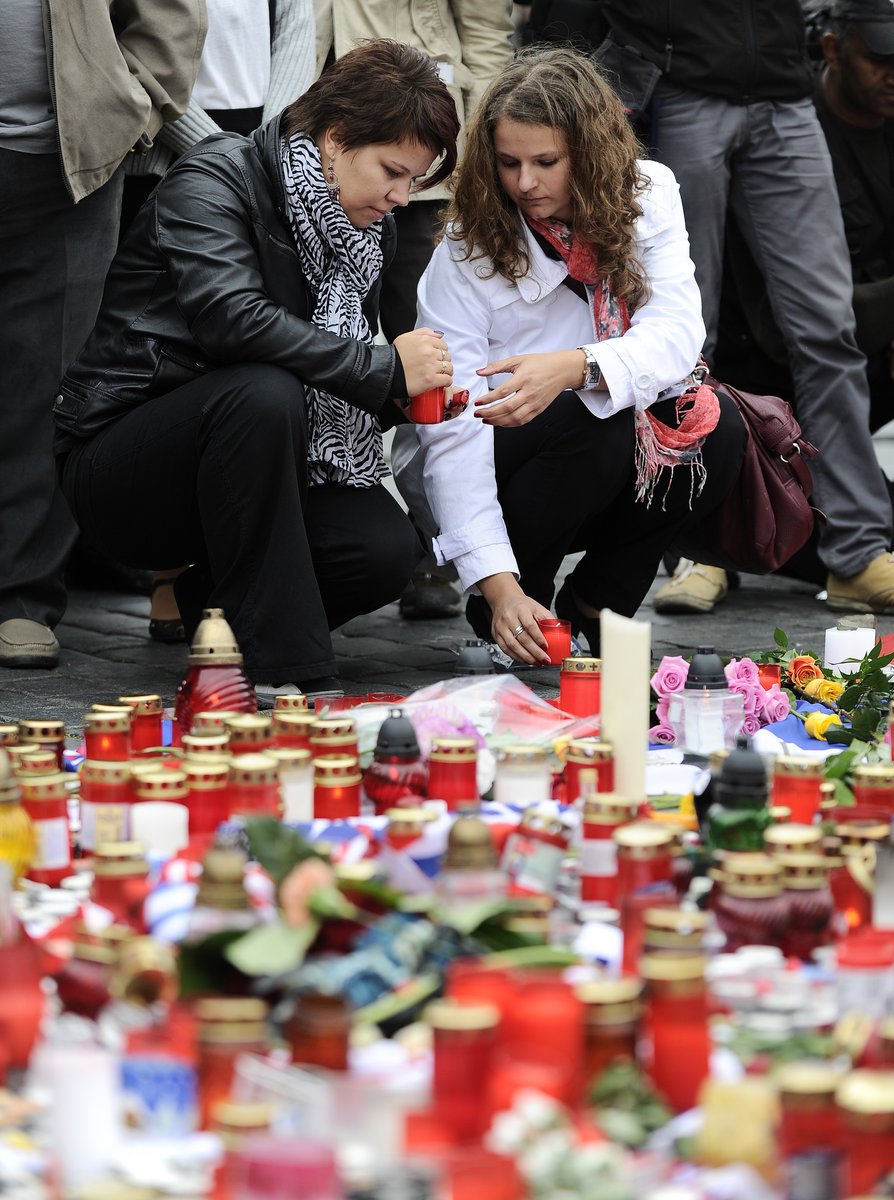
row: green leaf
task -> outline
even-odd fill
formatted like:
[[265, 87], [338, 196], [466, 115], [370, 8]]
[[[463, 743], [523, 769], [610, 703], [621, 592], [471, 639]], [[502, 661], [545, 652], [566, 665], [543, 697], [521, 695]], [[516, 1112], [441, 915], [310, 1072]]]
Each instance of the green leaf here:
[[470, 934], [486, 921], [496, 916], [506, 914], [514, 910], [506, 899], [484, 901], [452, 907], [446, 905], [442, 906], [438, 914], [439, 921], [465, 935]]
[[389, 992], [365, 1007], [356, 1010], [353, 1015], [353, 1022], [358, 1025], [377, 1025], [391, 1019], [433, 997], [443, 986], [441, 975], [436, 974], [426, 974], [414, 978], [396, 991]]
[[780, 649], [784, 650], [788, 648], [789, 644], [789, 639], [785, 632], [780, 628], [776, 627], [773, 634], [775, 643]]
[[357, 918], [358, 912], [357, 906], [350, 902], [336, 886], [319, 887], [311, 891], [308, 901], [308, 907], [312, 915], [320, 920], [331, 919], [338, 919], [353, 920]]
[[227, 947], [224, 953], [227, 960], [245, 974], [255, 976], [280, 975], [297, 967], [303, 960], [319, 929], [319, 922], [312, 918], [304, 925], [297, 928], [278, 922], [257, 927]]
[[849, 807], [855, 805], [855, 798], [853, 792], [842, 779], [834, 779], [834, 797], [835, 801], [838, 806]]
[[207, 936], [197, 941], [181, 943], [178, 959], [178, 972], [180, 983], [180, 992], [183, 997], [203, 996], [220, 992], [222, 976], [231, 974], [225, 957], [227, 947], [244, 936], [244, 930], [227, 929]]
[[245, 833], [248, 840], [251, 855], [273, 879], [277, 885], [283, 882], [295, 866], [309, 858], [320, 857], [311, 845], [299, 832], [284, 825], [274, 817], [253, 817], [245, 821]]

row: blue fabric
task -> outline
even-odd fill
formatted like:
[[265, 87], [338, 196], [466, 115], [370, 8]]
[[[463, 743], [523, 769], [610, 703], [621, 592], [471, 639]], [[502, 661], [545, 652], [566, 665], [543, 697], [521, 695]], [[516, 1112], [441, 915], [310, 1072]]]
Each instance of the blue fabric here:
[[[793, 713], [791, 713], [781, 721], [769, 724], [765, 728], [782, 740], [796, 745], [800, 748], [808, 751], [826, 747], [827, 742], [806, 735], [804, 723]], [[797, 711], [803, 714], [816, 711], [831, 715], [833, 709], [821, 703], [797, 701], [796, 705]]]

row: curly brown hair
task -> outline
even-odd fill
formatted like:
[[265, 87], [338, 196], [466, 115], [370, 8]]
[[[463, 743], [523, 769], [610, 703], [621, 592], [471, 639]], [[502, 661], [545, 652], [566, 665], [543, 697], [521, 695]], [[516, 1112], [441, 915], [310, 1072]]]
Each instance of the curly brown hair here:
[[494, 268], [489, 273], [514, 281], [529, 272], [530, 264], [523, 240], [519, 236], [519, 213], [499, 181], [494, 144], [494, 129], [502, 117], [521, 124], [544, 125], [563, 134], [569, 154], [574, 235], [590, 245], [615, 292], [632, 310], [645, 300], [649, 288], [643, 270], [633, 254], [633, 226], [643, 211], [636, 198], [649, 183], [635, 161], [641, 149], [613, 89], [593, 61], [571, 48], [535, 46], [522, 51], [491, 83], [467, 126], [464, 147], [446, 220], [450, 239], [466, 243], [465, 259], [489, 258]]

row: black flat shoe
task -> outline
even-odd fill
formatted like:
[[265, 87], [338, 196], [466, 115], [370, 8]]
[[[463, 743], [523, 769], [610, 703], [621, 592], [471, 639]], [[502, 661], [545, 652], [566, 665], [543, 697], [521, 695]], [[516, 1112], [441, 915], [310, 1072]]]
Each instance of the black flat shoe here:
[[600, 621], [598, 617], [591, 617], [581, 612], [576, 604], [572, 592], [570, 582], [567, 578], [555, 598], [555, 610], [558, 617], [570, 621], [572, 634], [576, 639], [582, 634], [586, 639], [591, 657], [600, 656], [601, 638]]
[[[176, 644], [186, 642], [186, 637], [183, 621], [181, 617], [171, 619], [149, 618], [149, 634], [151, 639], [162, 644]], [[151, 588], [152, 596], [162, 586], [173, 586], [175, 580], [171, 578], [160, 578], [153, 581]]]

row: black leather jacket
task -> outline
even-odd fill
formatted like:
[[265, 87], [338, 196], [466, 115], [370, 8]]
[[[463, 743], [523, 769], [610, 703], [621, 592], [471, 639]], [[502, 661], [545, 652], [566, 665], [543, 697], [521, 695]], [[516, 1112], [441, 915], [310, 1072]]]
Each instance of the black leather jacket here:
[[[252, 361], [279, 365], [358, 408], [377, 414], [389, 398], [406, 394], [403, 372], [394, 349], [345, 339], [309, 324], [313, 297], [302, 275], [288, 219], [279, 158], [279, 117], [246, 137], [224, 133], [207, 138], [178, 161], [141, 210], [111, 267], [95, 329], [64, 377], [54, 403], [57, 455], [71, 448], [74, 439], [87, 439], [134, 408], [222, 365]], [[382, 245], [386, 267], [393, 256], [397, 237], [393, 220], [385, 218]], [[380, 285], [377, 280], [363, 307], [372, 328], [376, 328]]]
[[804, 17], [799, 0], [603, 0], [602, 12], [615, 42], [634, 48], [663, 71], [665, 81], [676, 87], [719, 96], [742, 104], [750, 100], [793, 101], [811, 95], [812, 77], [805, 49]]

